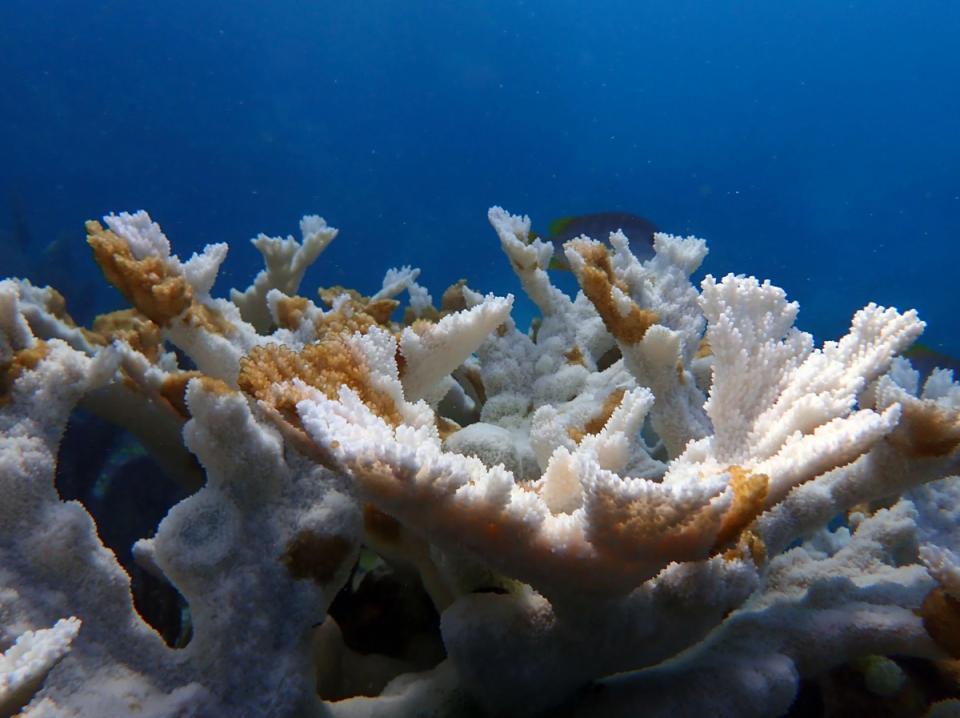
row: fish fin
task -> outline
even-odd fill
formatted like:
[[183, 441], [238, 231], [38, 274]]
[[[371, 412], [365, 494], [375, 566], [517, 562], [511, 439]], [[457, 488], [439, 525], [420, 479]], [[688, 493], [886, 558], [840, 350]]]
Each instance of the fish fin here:
[[559, 235], [571, 224], [579, 218], [578, 216], [569, 216], [567, 217], [561, 217], [554, 220], [548, 225], [548, 230], [551, 236], [555, 237]]
[[551, 258], [547, 268], [549, 269], [565, 271], [572, 271], [572, 270], [565, 256], [558, 257], [555, 253]]

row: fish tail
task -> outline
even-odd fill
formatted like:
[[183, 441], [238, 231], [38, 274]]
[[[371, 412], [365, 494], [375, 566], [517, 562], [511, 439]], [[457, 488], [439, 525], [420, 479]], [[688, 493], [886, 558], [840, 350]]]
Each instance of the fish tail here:
[[558, 247], [552, 256], [548, 265], [548, 269], [566, 271], [572, 271], [570, 264], [565, 255]]

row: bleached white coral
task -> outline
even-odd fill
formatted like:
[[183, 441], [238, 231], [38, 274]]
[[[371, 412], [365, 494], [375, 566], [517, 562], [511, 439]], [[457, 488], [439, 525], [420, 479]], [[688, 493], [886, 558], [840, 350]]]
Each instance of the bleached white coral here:
[[[636, 346], [618, 339], [626, 367], [644, 390], [626, 381], [621, 399], [597, 431], [583, 432], [586, 398], [575, 398], [589, 382], [595, 354], [574, 355], [586, 371], [566, 400], [543, 399], [531, 422], [509, 423], [498, 409], [497, 423], [529, 432], [531, 445], [545, 460], [543, 477], [529, 486], [501, 467], [445, 452], [427, 424], [391, 427], [343, 390], [337, 400], [314, 394], [297, 406], [306, 429], [350, 471], [367, 498], [441, 548], [466, 552], [477, 561], [530, 584], [556, 608], [582, 601], [576, 595], [609, 596], [605, 609], [619, 616], [617, 597], [644, 583], [672, 561], [696, 562], [749, 534], [741, 550], [759, 564], [767, 558], [765, 540], [773, 552], [850, 506], [851, 494], [838, 493], [812, 526], [806, 498], [856, 480], [870, 500], [896, 489], [873, 454], [899, 425], [900, 406], [889, 401], [863, 407], [858, 401], [923, 329], [915, 313], [870, 306], [855, 316], [849, 336], [816, 350], [810, 336], [793, 328], [798, 305], [787, 303], [783, 290], [742, 277], [706, 278], [701, 297], [681, 283], [705, 253], [701, 242], [659, 236], [657, 265], [639, 266], [620, 237], [612, 237], [611, 294], [625, 317], [631, 306], [661, 314], [677, 328], [655, 323]], [[560, 353], [550, 343], [564, 336], [568, 352], [578, 331], [555, 315], [570, 312], [574, 304], [555, 293], [543, 269], [548, 249], [528, 239], [529, 222], [494, 209], [489, 216], [525, 287], [544, 309], [545, 319], [534, 342], [509, 326], [480, 345], [481, 364], [495, 391], [498, 362], [519, 381], [526, 398], [511, 399], [515, 414], [524, 400], [538, 405], [536, 373]], [[683, 429], [691, 439], [660, 480], [654, 460], [637, 438], [645, 416], [658, 401], [665, 402], [656, 427], [709, 427], [709, 435], [698, 440], [695, 430]], [[682, 361], [696, 350], [705, 317], [713, 367], [709, 398], [682, 391]], [[582, 274], [586, 255], [600, 245], [578, 239], [567, 252], [575, 272]], [[916, 576], [913, 602], [933, 585], [916, 556], [911, 569], [896, 569]], [[862, 556], [867, 546], [863, 526], [841, 556]], [[627, 454], [646, 456], [640, 473], [623, 476]], [[394, 374], [388, 350], [376, 371]], [[489, 691], [506, 678], [499, 673], [482, 684]], [[507, 455], [517, 434], [501, 433]], [[610, 671], [640, 667], [643, 662], [609, 667]], [[403, 412], [412, 411], [407, 399], [396, 397]], [[869, 523], [889, 535], [893, 525]], [[531, 706], [550, 698], [528, 695]], [[757, 534], [742, 533], [751, 524]]]
[[10, 716], [26, 703], [39, 688], [47, 674], [62, 658], [68, 651], [80, 628], [81, 622], [74, 617], [61, 619], [50, 628], [33, 631], [27, 631], [17, 637], [16, 642], [0, 656], [0, 711]]
[[913, 311], [904, 314], [871, 305], [856, 314], [849, 334], [839, 342], [827, 342], [823, 349], [814, 349], [811, 336], [792, 328], [798, 306], [786, 302], [782, 290], [753, 280], [728, 276], [717, 283], [709, 275], [704, 281], [703, 306], [710, 325], [707, 336], [714, 354], [713, 384], [705, 408], [715, 427], [709, 448], [719, 463], [741, 464], [771, 477], [768, 506], [780, 500], [792, 487], [857, 457], [896, 425], [900, 409], [890, 404], [881, 415], [870, 409], [856, 409], [858, 393], [887, 370], [894, 355], [908, 347], [922, 331], [924, 326]]
[[196, 294], [208, 296], [216, 280], [219, 269], [227, 254], [228, 246], [225, 242], [211, 245], [207, 245], [202, 254], [194, 253], [189, 260], [182, 265], [182, 269], [187, 282]]
[[[158, 223], [154, 222], [146, 211], [140, 210], [132, 214], [123, 211], [118, 215], [113, 214], [105, 216], [104, 220], [108, 227], [126, 242], [135, 258], [139, 260], [152, 256], [172, 262], [176, 262], [171, 257], [171, 245]], [[170, 263], [171, 268], [178, 265]]]
[[[652, 409], [651, 422], [671, 458], [680, 454], [689, 441], [702, 438], [710, 433], [710, 424], [703, 410], [704, 396], [686, 367], [691, 365], [698, 349], [705, 322], [698, 305], [698, 294], [689, 281], [689, 275], [698, 268], [706, 253], [705, 242], [692, 237], [686, 239], [658, 233], [655, 239], [656, 256], [643, 265], [630, 253], [626, 237], [621, 233], [611, 233], [610, 242], [614, 250], [610, 260], [610, 294], [618, 315], [624, 319], [634, 312], [648, 311], [657, 321], [636, 337], [623, 336], [609, 324], [613, 318], [605, 315], [604, 322], [616, 339], [626, 368], [638, 383], [651, 389], [659, 399]], [[589, 257], [603, 251], [601, 242], [581, 238], [566, 244], [565, 254], [583, 287]]]
[[[924, 385], [901, 354], [924, 328], [916, 314], [870, 305], [855, 315], [848, 335], [819, 348], [793, 325], [799, 308], [778, 287], [740, 276], [688, 281], [707, 253], [703, 240], [656, 235], [654, 259], [640, 263], [620, 232], [605, 244], [579, 237], [564, 248], [583, 290], [571, 299], [553, 285], [546, 271], [554, 246], [530, 237], [530, 221], [493, 207], [488, 215], [520, 283], [544, 315], [538, 327], [524, 334], [509, 317], [513, 299], [461, 290], [466, 309], [405, 327], [361, 312], [356, 295], [342, 294], [328, 311], [294, 295], [306, 267], [336, 234], [317, 217], [301, 222], [305, 242], [260, 237], [267, 268], [233, 303], [209, 296], [225, 248], [217, 244], [182, 264], [145, 212], [106, 219], [136, 259], [159, 258], [190, 305], [154, 331], [151, 347], [136, 333], [105, 339], [71, 326], [59, 312], [55, 293], [16, 280], [0, 286], [0, 414], [0, 637], [3, 641], [75, 615], [84, 625], [28, 709], [40, 715], [361, 716], [450, 715], [457, 709], [491, 715], [536, 715], [560, 706], [571, 715], [721, 715], [772, 718], [788, 709], [800, 680], [865, 655], [943, 656], [918, 613], [934, 587], [960, 597], [960, 530], [956, 530], [960, 458], [960, 391], [949, 372], [935, 371]], [[70, 408], [80, 401], [114, 407], [113, 420], [151, 426], [203, 465], [201, 481], [180, 481], [192, 491], [133, 552], [139, 564], [178, 587], [190, 607], [194, 638], [180, 651], [169, 649], [132, 609], [127, 578], [79, 504], [60, 502], [52, 485], [57, 445]], [[444, 654], [417, 666], [394, 656], [358, 656], [327, 611], [353, 570], [363, 541], [408, 581], [417, 574], [438, 611]], [[389, 271], [374, 301], [410, 291], [413, 314], [425, 316], [429, 296], [409, 267]], [[172, 341], [196, 363], [199, 372], [184, 372], [159, 341]]]
[[405, 290], [409, 292], [410, 298], [410, 304], [415, 316], [421, 316], [426, 308], [432, 305], [432, 298], [425, 287], [420, 286], [416, 281], [421, 269], [405, 266], [398, 270], [394, 268], [388, 270], [383, 281], [381, 290], [371, 298], [371, 301], [393, 298]]
[[[202, 715], [300, 715], [320, 712], [307, 636], [348, 575], [359, 544], [360, 510], [341, 479], [295, 455], [284, 456], [284, 444], [275, 429], [252, 415], [248, 399], [209, 379], [191, 381], [185, 397], [191, 417], [184, 430], [188, 447], [197, 454], [206, 469], [207, 486], [176, 506], [160, 526], [154, 539], [140, 543], [167, 577], [175, 581], [191, 606], [194, 638], [183, 651], [171, 650], [134, 610], [130, 597], [130, 580], [111, 552], [102, 546], [90, 517], [77, 502], [61, 503], [54, 486], [55, 452], [70, 410], [83, 395], [115, 380], [121, 353], [108, 346], [90, 358], [55, 338], [42, 343], [10, 315], [21, 305], [17, 284], [8, 282], [0, 286], [5, 324], [22, 330], [2, 337], [16, 354], [45, 346], [45, 354], [16, 380], [0, 414], [0, 559], [2, 583], [17, 590], [1, 592], [0, 636], [13, 626], [29, 629], [51, 625], [63, 614], [76, 616], [84, 623], [68, 657], [45, 680], [36, 710], [58, 715]], [[316, 551], [330, 553], [329, 569], [318, 574], [299, 568], [296, 547], [305, 542]]]
[[302, 243], [290, 236], [286, 238], [272, 237], [262, 234], [250, 241], [263, 255], [267, 268], [258, 274], [252, 285], [243, 292], [231, 289], [231, 300], [240, 310], [241, 316], [261, 333], [266, 333], [270, 326], [270, 317], [266, 305], [266, 296], [270, 290], [276, 289], [288, 296], [295, 295], [306, 270], [338, 234], [338, 230], [328, 226], [324, 219], [313, 214], [302, 218], [300, 224]]
[[513, 301], [512, 294], [505, 298], [488, 295], [483, 301], [464, 312], [449, 315], [440, 320], [436, 325], [418, 331], [409, 327], [403, 330], [398, 347], [405, 360], [405, 369], [403, 377], [404, 392], [413, 401], [426, 397], [439, 380], [447, 376], [465, 361], [484, 338], [508, 317]]

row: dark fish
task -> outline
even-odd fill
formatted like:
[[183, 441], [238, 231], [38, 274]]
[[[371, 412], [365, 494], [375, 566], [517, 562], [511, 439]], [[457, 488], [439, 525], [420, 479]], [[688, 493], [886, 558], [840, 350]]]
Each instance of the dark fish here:
[[909, 359], [914, 369], [920, 373], [919, 386], [921, 390], [935, 368], [954, 370], [954, 380], [960, 380], [960, 361], [951, 357], [935, 351], [923, 344], [915, 343], [910, 349], [902, 354]]
[[560, 218], [551, 222], [548, 228], [550, 236], [542, 239], [553, 243], [555, 250], [549, 268], [554, 269], [571, 270], [563, 251], [564, 243], [581, 235], [585, 235], [601, 242], [610, 249], [609, 236], [611, 232], [622, 231], [628, 239], [630, 250], [639, 261], [645, 261], [654, 257], [653, 234], [660, 231], [653, 223], [639, 216], [620, 212], [605, 212], [596, 214]]

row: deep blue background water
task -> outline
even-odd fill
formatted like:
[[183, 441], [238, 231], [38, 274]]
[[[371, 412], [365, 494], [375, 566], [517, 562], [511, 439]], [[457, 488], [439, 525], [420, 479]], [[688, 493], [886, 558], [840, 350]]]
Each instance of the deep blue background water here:
[[[711, 250], [704, 269], [718, 275], [733, 271], [769, 278], [802, 304], [800, 325], [823, 340], [844, 334], [852, 313], [869, 301], [919, 309], [929, 324], [925, 343], [960, 358], [960, 317], [956, 293], [960, 258], [960, 13], [954, 3], [929, 0], [854, 2], [574, 2], [569, 0], [368, 2], [145, 0], [4, 0], [0, 5], [0, 230], [0, 275], [25, 273], [68, 289], [71, 310], [82, 318], [122, 303], [102, 282], [95, 302], [70, 286], [97, 272], [83, 242], [83, 221], [113, 211], [148, 209], [183, 258], [213, 240], [232, 244], [215, 293], [247, 286], [262, 262], [246, 240], [260, 232], [297, 235], [300, 215], [318, 212], [342, 233], [307, 276], [303, 289], [342, 283], [372, 294], [389, 266], [418, 265], [437, 302], [444, 287], [464, 276], [479, 291], [519, 290], [485, 215], [492, 203], [529, 216], [540, 231], [556, 216], [618, 209], [646, 216], [668, 231], [705, 237]], [[31, 234], [28, 262], [9, 245], [14, 219], [3, 207], [12, 187]], [[42, 249], [60, 237], [59, 255]]]

